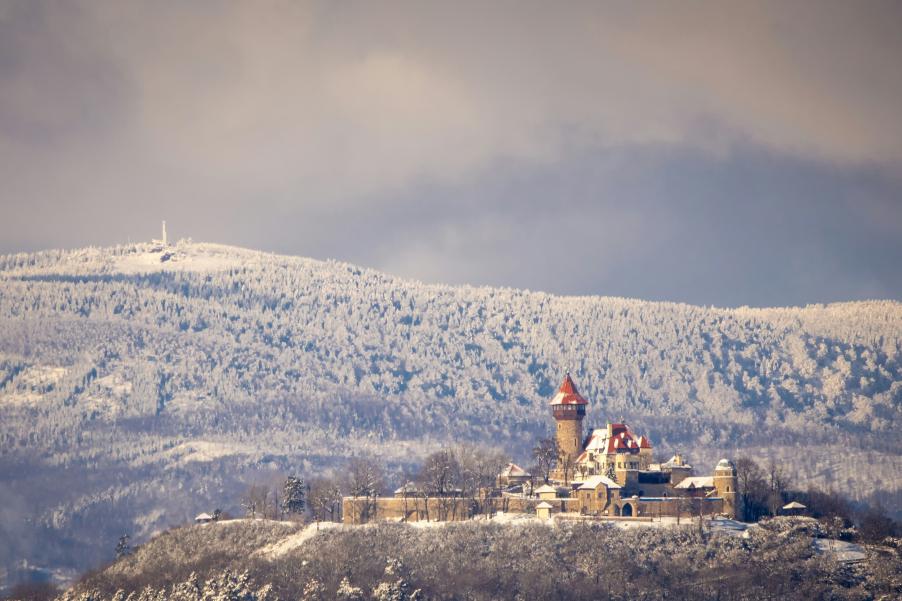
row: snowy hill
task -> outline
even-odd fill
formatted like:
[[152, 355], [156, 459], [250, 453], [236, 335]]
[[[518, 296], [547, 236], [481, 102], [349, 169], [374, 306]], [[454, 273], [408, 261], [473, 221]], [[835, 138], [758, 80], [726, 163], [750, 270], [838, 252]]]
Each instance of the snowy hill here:
[[[237, 520], [186, 527], [166, 532], [104, 569], [91, 573], [64, 597], [76, 601], [134, 598], [138, 601], [224, 599], [264, 600], [313, 599], [437, 600], [476, 599], [642, 600], [649, 599], [895, 599], [902, 565], [894, 548], [816, 538], [819, 529], [804, 520], [757, 525], [743, 532], [725, 531], [706, 521], [703, 535], [695, 524], [671, 525], [647, 522], [645, 527], [619, 528], [611, 524], [528, 518], [509, 521], [498, 518], [462, 523], [381, 524], [376, 526], [308, 525], [262, 520]], [[821, 554], [844, 563], [821, 560]]]
[[881, 493], [888, 507], [899, 507], [902, 466], [902, 303], [882, 301], [768, 309], [722, 309], [604, 297], [562, 297], [520, 290], [427, 285], [346, 264], [275, 255], [218, 245], [182, 242], [168, 247], [141, 245], [0, 256], [0, 503], [17, 519], [0, 521], [1, 537], [15, 542], [0, 557], [6, 565], [24, 557], [43, 564], [66, 565], [78, 547], [75, 568], [108, 555], [123, 530], [140, 537], [214, 506], [235, 507], [244, 482], [281, 470], [310, 475], [356, 453], [372, 453], [401, 468], [444, 442], [464, 439], [503, 446], [520, 457], [551, 424], [546, 402], [567, 368], [590, 403], [589, 423], [621, 416], [650, 437], [661, 455], [678, 448], [705, 471], [722, 455], [744, 453], [783, 460], [800, 487], [809, 482], [835, 487], [858, 499]]

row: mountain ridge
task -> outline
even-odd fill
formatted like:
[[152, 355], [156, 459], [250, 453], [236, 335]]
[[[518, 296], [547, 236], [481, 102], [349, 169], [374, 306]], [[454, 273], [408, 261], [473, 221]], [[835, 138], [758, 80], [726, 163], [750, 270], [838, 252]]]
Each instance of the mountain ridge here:
[[[855, 499], [901, 507], [902, 439], [898, 433], [902, 405], [902, 302], [866, 301], [782, 308], [722, 308], [598, 296], [561, 296], [518, 289], [427, 284], [340, 262], [291, 257], [220, 245], [182, 242], [169, 246], [144, 244], [0, 256], [0, 483], [0, 501], [24, 522], [5, 521], [0, 536], [17, 542], [0, 556], [6, 566], [24, 557], [39, 565], [83, 567], [106, 557], [123, 530], [140, 539], [216, 505], [237, 512], [239, 495], [248, 483], [290, 472], [308, 476], [336, 470], [351, 455], [370, 454], [381, 458], [398, 477], [436, 447], [461, 441], [499, 446], [528, 463], [530, 447], [552, 426], [547, 402], [566, 368], [590, 402], [589, 425], [621, 414], [652, 440], [657, 456], [681, 449], [703, 471], [723, 456], [745, 454], [782, 463], [798, 488], [810, 483], [837, 488]], [[90, 550], [74, 560], [67, 544]]]
[[[289, 263], [310, 264], [321, 266], [331, 265], [403, 283], [430, 287], [438, 290], [459, 289], [482, 291], [489, 290], [544, 295], [563, 300], [583, 300], [626, 301], [662, 306], [691, 307], [710, 310], [745, 312], [839, 308], [847, 306], [892, 305], [902, 307], [902, 300], [880, 298], [816, 302], [800, 305], [751, 306], [747, 305], [733, 306], [710, 305], [668, 300], [651, 300], [633, 297], [599, 294], [560, 294], [548, 291], [506, 286], [467, 284], [448, 284], [395, 275], [383, 270], [336, 259], [324, 259], [266, 251], [240, 246], [217, 243], [182, 240], [164, 247], [169, 251], [184, 251], [191, 249], [195, 253], [185, 253], [185, 259], [196, 260], [198, 256], [197, 251], [207, 254], [232, 254], [237, 256], [228, 257], [235, 263], [222, 265], [219, 270], [242, 267], [240, 260], [250, 256], [256, 259], [266, 258], [284, 262], [287, 267]], [[73, 262], [77, 259], [90, 258], [92, 254], [98, 258], [121, 254], [134, 254], [157, 255], [164, 246], [152, 243], [131, 243], [111, 246], [92, 246], [70, 249], [49, 249], [27, 252], [0, 254], [0, 276], [39, 275], [40, 270], [7, 267], [22, 262], [33, 264], [42, 260]], [[146, 273], [157, 271], [200, 271], [211, 270], [211, 264], [201, 264], [192, 270], [177, 261], [171, 262], [145, 262]], [[98, 274], [141, 273], [140, 271], [130, 272], [110, 271], [116, 264], [102, 263]], [[81, 265], [76, 263], [70, 267], [85, 267], [84, 260]], [[70, 275], [64, 270], [59, 275]]]

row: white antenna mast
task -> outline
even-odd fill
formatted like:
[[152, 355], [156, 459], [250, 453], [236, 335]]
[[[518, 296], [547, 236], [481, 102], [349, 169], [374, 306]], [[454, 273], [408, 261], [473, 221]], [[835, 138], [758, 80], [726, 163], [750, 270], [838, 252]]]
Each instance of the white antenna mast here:
[[166, 220], [162, 220], [162, 243], [165, 247], [167, 245]]

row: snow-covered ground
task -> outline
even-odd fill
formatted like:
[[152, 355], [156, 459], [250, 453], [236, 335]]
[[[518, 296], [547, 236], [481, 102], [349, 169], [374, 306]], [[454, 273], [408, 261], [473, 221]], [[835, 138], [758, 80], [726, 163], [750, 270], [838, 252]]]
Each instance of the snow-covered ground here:
[[304, 529], [297, 533], [289, 535], [262, 548], [255, 552], [254, 555], [274, 559], [284, 555], [304, 544], [322, 530], [342, 527], [342, 524], [334, 522], [318, 522], [307, 525]]
[[49, 365], [34, 365], [24, 369], [17, 378], [17, 389], [0, 394], [0, 402], [11, 405], [28, 406], [40, 405], [44, 397], [44, 391], [54, 387], [69, 371], [64, 367]]
[[814, 539], [813, 544], [817, 552], [832, 558], [836, 561], [844, 563], [852, 563], [864, 560], [866, 556], [864, 548], [857, 544], [834, 539]]
[[178, 444], [177, 446], [165, 452], [169, 460], [168, 464], [170, 468], [187, 464], [193, 462], [209, 462], [228, 456], [246, 454], [253, 452], [251, 447], [237, 443], [226, 443], [198, 440]]
[[203, 273], [222, 271], [237, 268], [252, 268], [279, 261], [284, 262], [305, 263], [310, 259], [277, 256], [269, 253], [220, 244], [181, 241], [168, 245], [141, 243], [119, 248], [119, 252], [111, 253], [107, 249], [87, 248], [69, 252], [63, 261], [40, 266], [21, 267], [6, 271], [6, 275], [17, 277], [28, 276], [59, 275], [139, 274], [166, 271], [196, 272]]

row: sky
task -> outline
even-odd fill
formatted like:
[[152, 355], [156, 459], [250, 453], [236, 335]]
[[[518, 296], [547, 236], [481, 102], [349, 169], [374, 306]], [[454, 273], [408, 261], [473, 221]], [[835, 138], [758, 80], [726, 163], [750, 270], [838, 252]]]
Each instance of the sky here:
[[124, 243], [155, 237], [164, 218], [170, 235], [288, 254], [339, 259], [427, 282], [518, 287], [561, 294], [595, 294], [724, 306], [777, 306], [864, 299], [902, 299], [902, 9], [894, 1], [666, 2], [304, 2], [0, 0], [0, 253]]

